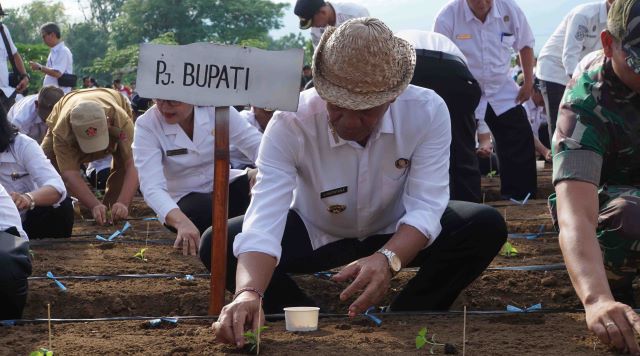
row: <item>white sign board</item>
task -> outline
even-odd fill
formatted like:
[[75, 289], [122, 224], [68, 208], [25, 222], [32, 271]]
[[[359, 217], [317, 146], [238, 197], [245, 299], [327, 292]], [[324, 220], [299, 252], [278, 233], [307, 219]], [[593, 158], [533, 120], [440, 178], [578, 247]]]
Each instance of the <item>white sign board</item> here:
[[285, 111], [297, 111], [303, 59], [303, 49], [295, 49], [280, 51], [267, 51], [249, 47], [229, 46], [207, 43], [196, 43], [187, 45], [173, 45], [141, 44], [140, 49], [136, 85], [137, 91], [141, 97], [180, 101], [201, 106], [218, 106], [251, 105], [263, 108], [277, 109]]

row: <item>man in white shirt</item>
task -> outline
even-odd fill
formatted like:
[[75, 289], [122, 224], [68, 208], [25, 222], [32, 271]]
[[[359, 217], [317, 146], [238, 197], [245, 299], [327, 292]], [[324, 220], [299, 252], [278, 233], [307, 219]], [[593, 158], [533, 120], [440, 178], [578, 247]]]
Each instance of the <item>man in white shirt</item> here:
[[[395, 36], [385, 24], [374, 18], [358, 18], [326, 30], [315, 53], [313, 69], [315, 88], [301, 92], [298, 112], [276, 112], [264, 135], [257, 162], [259, 172], [250, 206], [245, 216], [230, 220], [228, 237], [233, 241], [233, 254], [228, 257], [227, 287], [236, 292], [234, 301], [225, 307], [213, 327], [219, 340], [242, 346], [244, 328], [259, 326], [260, 299], [263, 294], [265, 312], [281, 312], [283, 306], [314, 305], [286, 273], [310, 273], [349, 265], [331, 279], [340, 282], [354, 280], [340, 295], [341, 301], [359, 295], [347, 310], [350, 317], [362, 313], [380, 301], [389, 291], [390, 279], [404, 266], [417, 266], [421, 269], [391, 304], [391, 310], [448, 309], [458, 294], [484, 270], [506, 239], [506, 227], [500, 214], [493, 208], [473, 203], [448, 201], [448, 175], [450, 123], [445, 102], [431, 90], [410, 85], [415, 65], [415, 51], [409, 43]], [[208, 266], [211, 236], [209, 230], [202, 236], [201, 259]]]
[[478, 83], [470, 72], [466, 64], [466, 58], [450, 39], [438, 33], [427, 31], [408, 30], [399, 32], [397, 36], [406, 40], [412, 44], [416, 50], [416, 66], [411, 84], [431, 89], [444, 99], [450, 113], [452, 135], [449, 173], [450, 199], [474, 202], [481, 202], [480, 172], [478, 166], [478, 161], [475, 151], [475, 138], [476, 124], [474, 113], [481, 95], [481, 91]]
[[61, 38], [61, 32], [59, 26], [54, 23], [47, 23], [41, 26], [40, 31], [44, 43], [51, 48], [47, 61], [46, 66], [30, 60], [30, 65], [32, 70], [40, 70], [45, 74], [43, 86], [51, 85], [61, 87], [65, 94], [71, 91], [72, 87], [63, 87], [59, 85], [58, 80], [64, 74], [73, 74], [73, 59], [71, 51], [65, 46], [64, 42]]
[[337, 27], [349, 19], [361, 17], [368, 17], [369, 13], [367, 9], [360, 5], [352, 3], [330, 2], [322, 0], [297, 0], [294, 10], [294, 13], [300, 18], [300, 29], [306, 29], [311, 28], [311, 36], [314, 48], [316, 48], [324, 31], [327, 26], [332, 26]]
[[27, 96], [22, 99], [12, 106], [7, 114], [7, 118], [12, 124], [18, 128], [20, 132], [32, 138], [40, 144], [45, 136], [47, 130], [46, 119], [52, 110], [54, 105], [61, 99], [64, 94], [60, 88], [53, 86], [46, 86], [41, 89], [39, 93]]
[[[0, 39], [0, 58], [5, 59], [0, 62], [0, 105], [2, 105], [7, 112], [11, 106], [12, 106], [15, 100], [16, 94], [21, 93], [28, 87], [30, 76], [27, 74], [25, 66], [21, 56], [18, 51], [13, 42], [8, 28], [3, 23], [0, 29], [6, 37], [9, 48], [5, 44], [4, 38]], [[9, 70], [16, 70], [18, 75], [20, 76], [20, 80], [16, 87], [11, 87], [9, 81]], [[16, 68], [10, 68], [10, 61], [6, 60], [9, 57], [13, 57]], [[0, 18], [6, 15], [0, 4]]]
[[31, 275], [31, 262], [29, 256], [29, 247], [27, 235], [22, 229], [20, 215], [12, 199], [2, 185], [0, 186], [0, 287], [0, 320], [11, 320], [21, 318], [23, 309], [27, 298], [28, 282], [27, 278]]
[[555, 130], [559, 106], [567, 84], [581, 59], [589, 53], [602, 48], [600, 33], [606, 28], [607, 12], [614, 0], [600, 0], [600, 1], [578, 5], [568, 13], [542, 48], [538, 57], [538, 64], [536, 68], [536, 77], [540, 79], [541, 91], [545, 102], [545, 106], [550, 119], [548, 127], [551, 138]]
[[[486, 121], [493, 134], [500, 163], [501, 193], [504, 198], [524, 199], [528, 194], [535, 197], [537, 189], [537, 177], [533, 136], [522, 103], [530, 98], [533, 85], [533, 55], [534, 39], [533, 34], [524, 14], [513, 0], [452, 0], [441, 9], [435, 20], [434, 31], [441, 33], [453, 41], [465, 55], [471, 72], [480, 85], [483, 94], [475, 113], [477, 119]], [[514, 51], [519, 52], [525, 83], [519, 88], [509, 74], [512, 55]]]

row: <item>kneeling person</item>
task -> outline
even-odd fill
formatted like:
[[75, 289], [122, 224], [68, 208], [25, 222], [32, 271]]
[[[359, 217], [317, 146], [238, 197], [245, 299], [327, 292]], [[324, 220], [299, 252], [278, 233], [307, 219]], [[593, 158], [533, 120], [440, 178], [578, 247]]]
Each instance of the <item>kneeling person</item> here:
[[[506, 239], [506, 226], [500, 214], [493, 208], [473, 203], [449, 201], [448, 181], [450, 121], [445, 102], [431, 90], [408, 85], [413, 75], [416, 55], [412, 45], [394, 36], [390, 29], [376, 18], [360, 18], [347, 21], [338, 28], [327, 28], [315, 53], [313, 69], [315, 88], [301, 93], [297, 113], [276, 112], [264, 135], [257, 162], [259, 173], [247, 215], [229, 220], [229, 235], [234, 250], [228, 252], [227, 287], [235, 293], [235, 300], [225, 307], [213, 327], [219, 340], [243, 345], [243, 336], [238, 331], [258, 324], [261, 295], [266, 313], [281, 312], [284, 306], [314, 305], [287, 273], [310, 273], [348, 265], [332, 278], [336, 281], [354, 280], [340, 295], [341, 301], [358, 296], [349, 307], [348, 315], [353, 316], [380, 302], [389, 291], [390, 280], [402, 267], [416, 266], [421, 269], [390, 305], [393, 310], [448, 309], [461, 291], [485, 269]], [[211, 230], [203, 235], [200, 253], [205, 266], [210, 267]]]

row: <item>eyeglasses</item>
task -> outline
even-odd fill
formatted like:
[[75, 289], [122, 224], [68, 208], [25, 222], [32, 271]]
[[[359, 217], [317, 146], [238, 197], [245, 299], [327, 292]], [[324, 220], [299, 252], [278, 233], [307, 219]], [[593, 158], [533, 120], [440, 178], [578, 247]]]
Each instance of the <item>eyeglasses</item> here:
[[167, 105], [173, 107], [180, 105], [182, 102], [174, 100], [155, 99], [152, 100], [157, 104], [155, 105]]

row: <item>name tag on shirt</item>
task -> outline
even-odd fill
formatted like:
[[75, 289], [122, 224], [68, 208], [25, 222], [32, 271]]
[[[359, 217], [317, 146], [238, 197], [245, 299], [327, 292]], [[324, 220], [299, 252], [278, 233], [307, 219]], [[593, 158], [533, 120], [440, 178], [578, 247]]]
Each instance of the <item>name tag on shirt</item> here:
[[348, 187], [347, 186], [343, 186], [345, 187], [342, 187], [326, 191], [320, 193], [321, 199], [323, 199], [329, 197], [346, 193], [348, 191]]
[[184, 155], [188, 153], [188, 151], [186, 148], [182, 148], [180, 149], [170, 150], [166, 151], [166, 155], [169, 156], [171, 156]]
[[472, 35], [470, 34], [458, 34], [456, 37], [456, 39], [461, 40], [467, 40], [472, 38]]

